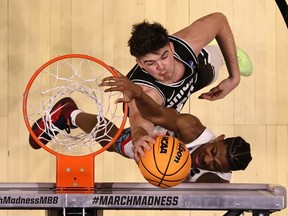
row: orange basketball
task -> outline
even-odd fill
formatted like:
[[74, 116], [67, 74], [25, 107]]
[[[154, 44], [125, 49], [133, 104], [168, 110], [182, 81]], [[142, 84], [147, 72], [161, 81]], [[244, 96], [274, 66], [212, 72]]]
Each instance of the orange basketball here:
[[139, 163], [139, 167], [142, 174], [145, 179], [150, 183], [155, 186], [163, 188], [176, 186], [185, 180], [190, 170], [191, 164], [191, 159], [189, 151], [186, 146], [182, 143], [176, 138], [169, 136], [161, 135], [156, 137], [155, 144], [149, 143], [151, 150], [149, 151], [145, 151], [145, 157], [142, 157]]

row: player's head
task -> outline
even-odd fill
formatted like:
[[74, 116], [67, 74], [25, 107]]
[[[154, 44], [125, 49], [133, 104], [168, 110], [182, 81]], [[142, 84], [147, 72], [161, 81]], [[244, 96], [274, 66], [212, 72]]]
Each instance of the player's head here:
[[250, 144], [245, 141], [242, 137], [231, 137], [233, 138], [228, 138], [223, 141], [227, 146], [227, 157], [229, 164], [229, 168], [231, 171], [240, 170], [245, 170], [248, 165], [252, 159], [250, 147]]
[[128, 42], [128, 46], [130, 47], [130, 54], [135, 57], [138, 58], [142, 57], [149, 53], [154, 53], [169, 43], [168, 33], [166, 29], [159, 23], [155, 22], [154, 23], [150, 23], [145, 20], [141, 23], [140, 23], [133, 25], [132, 29], [131, 36]]
[[216, 138], [215, 141], [205, 144], [197, 148], [192, 154], [192, 165], [198, 168], [208, 170], [222, 172], [234, 171], [239, 170], [244, 170], [248, 165], [252, 159], [251, 154], [250, 148], [250, 144], [246, 142], [243, 138], [239, 137], [235, 137], [224, 139], [224, 135]]
[[130, 49], [131, 55], [135, 56], [138, 64], [141, 68], [149, 73], [155, 79], [162, 82], [166, 83], [170, 82], [174, 74], [175, 70], [174, 52], [174, 48], [173, 44], [169, 40], [168, 33], [166, 29], [160, 24], [155, 22], [153, 23], [149, 23], [146, 21], [142, 22], [133, 26], [131, 36], [128, 42]]

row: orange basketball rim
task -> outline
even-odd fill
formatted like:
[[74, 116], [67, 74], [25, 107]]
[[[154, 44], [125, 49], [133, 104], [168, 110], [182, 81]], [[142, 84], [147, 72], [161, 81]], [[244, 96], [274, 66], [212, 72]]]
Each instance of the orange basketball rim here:
[[[87, 55], [79, 54], [69, 54], [61, 56], [52, 59], [41, 66], [33, 75], [29, 81], [26, 87], [23, 98], [23, 114], [25, 123], [31, 135], [36, 142], [44, 149], [50, 153], [56, 156], [56, 188], [58, 193], [93, 193], [95, 184], [94, 179], [94, 157], [108, 149], [112, 144], [116, 142], [122, 131], [125, 125], [127, 117], [128, 109], [127, 104], [124, 104], [124, 108], [123, 117], [121, 124], [117, 133], [111, 140], [107, 145], [94, 152], [85, 155], [75, 156], [68, 155], [62, 154], [53, 150], [42, 143], [34, 133], [30, 124], [28, 109], [28, 104], [30, 96], [30, 90], [36, 78], [50, 65], [60, 61], [69, 59], [69, 61], [73, 61], [73, 59], [81, 59], [85, 60], [90, 61], [99, 65], [111, 75], [118, 77], [117, 73], [109, 66], [100, 60], [96, 58]], [[110, 102], [114, 104], [114, 101]]]

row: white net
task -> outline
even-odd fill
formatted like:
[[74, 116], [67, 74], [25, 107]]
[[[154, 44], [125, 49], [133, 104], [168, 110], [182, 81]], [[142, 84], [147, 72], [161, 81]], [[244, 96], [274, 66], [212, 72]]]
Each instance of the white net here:
[[[27, 97], [27, 102], [26, 106], [27, 118], [31, 127], [36, 124], [41, 131], [41, 138], [38, 134], [38, 139], [48, 141], [46, 146], [52, 150], [59, 153], [69, 155], [84, 155], [92, 153], [103, 147], [98, 143], [109, 143], [114, 136], [113, 125], [115, 125], [119, 128], [123, 121], [123, 104], [116, 104], [114, 103], [117, 98], [122, 97], [122, 93], [115, 92], [113, 93], [105, 93], [104, 88], [99, 86], [103, 78], [112, 75], [110, 71], [98, 63], [89, 59], [83, 58], [66, 58], [58, 60], [44, 68], [35, 78], [29, 90]], [[61, 129], [55, 121], [55, 115], [61, 112], [58, 109], [52, 110], [56, 103], [64, 97], [69, 97], [73, 99], [80, 110], [82, 110], [86, 113], [94, 114], [96, 124], [90, 133], [86, 133], [79, 128], [68, 131]], [[38, 124], [41, 117], [44, 125]]]

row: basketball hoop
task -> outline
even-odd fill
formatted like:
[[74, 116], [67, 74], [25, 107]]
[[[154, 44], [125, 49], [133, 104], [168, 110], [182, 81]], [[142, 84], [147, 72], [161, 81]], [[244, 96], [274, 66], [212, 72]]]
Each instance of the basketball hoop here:
[[[118, 139], [125, 125], [128, 111], [128, 106], [124, 103], [124, 112], [122, 104], [114, 104], [115, 99], [120, 98], [122, 93], [105, 93], [104, 88], [99, 86], [103, 78], [112, 75], [118, 77], [117, 73], [102, 61], [90, 56], [79, 54], [69, 54], [54, 58], [44, 64], [33, 74], [26, 87], [23, 98], [23, 114], [25, 123], [32, 137], [43, 149], [56, 156], [56, 185], [58, 193], [67, 192], [90, 193], [94, 191], [94, 157], [106, 150]], [[43, 131], [51, 133], [52, 140], [45, 146], [33, 132], [31, 125], [37, 122], [37, 119], [42, 118], [49, 119], [51, 109], [58, 100], [67, 96], [71, 97], [76, 101], [78, 105], [85, 105], [85, 110], [94, 114], [100, 119], [91, 132], [87, 134], [78, 129], [68, 134], [64, 131], [62, 131], [50, 122], [45, 123]], [[109, 136], [110, 124], [115, 124], [119, 129], [114, 137]], [[99, 147], [102, 140], [109, 144], [103, 147]], [[99, 135], [100, 128], [104, 132], [105, 136]]]

